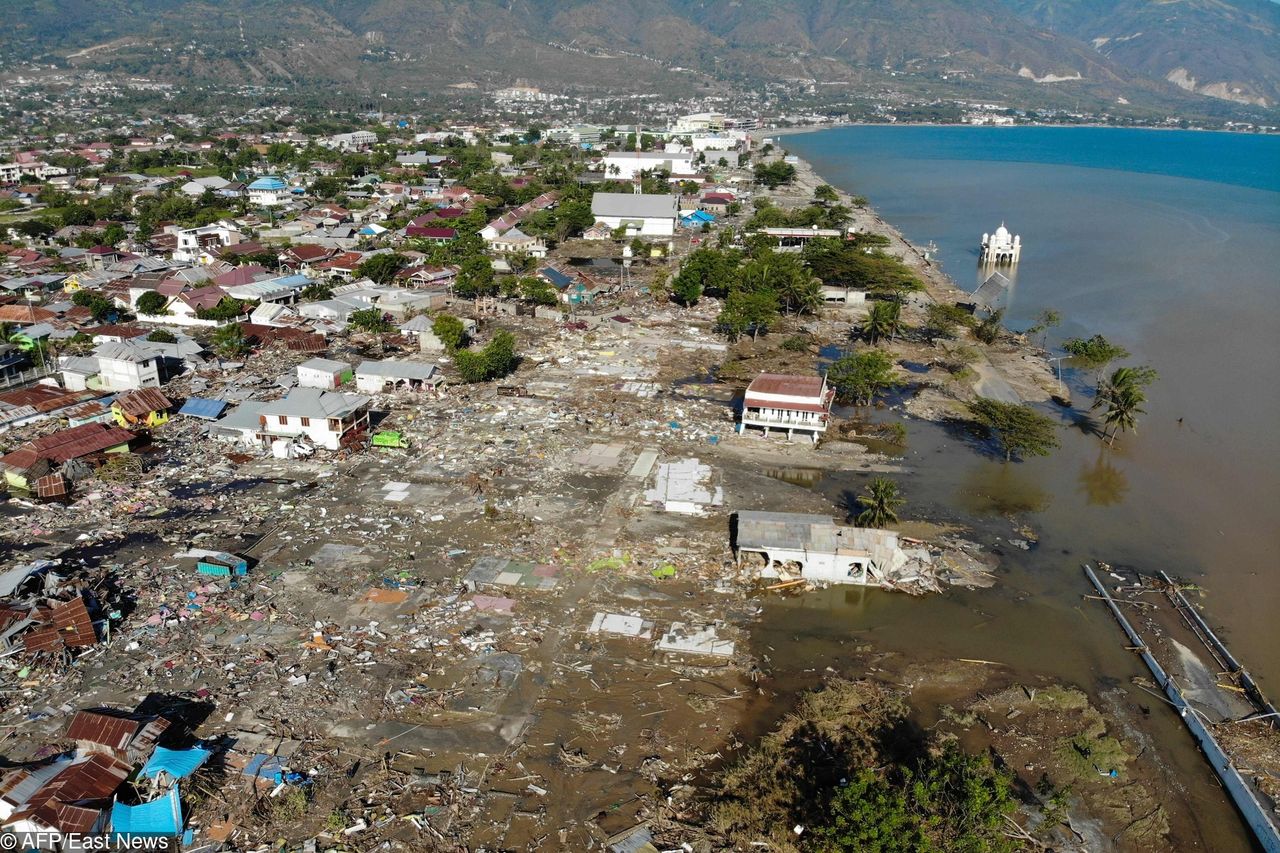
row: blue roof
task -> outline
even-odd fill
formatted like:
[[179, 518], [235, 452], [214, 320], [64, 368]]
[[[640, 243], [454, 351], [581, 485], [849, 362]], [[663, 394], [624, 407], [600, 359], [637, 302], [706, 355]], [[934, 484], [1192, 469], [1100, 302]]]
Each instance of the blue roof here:
[[539, 271], [539, 274], [543, 276], [549, 283], [562, 290], [574, 281], [571, 277], [552, 267], [548, 267]]
[[135, 806], [126, 805], [117, 801], [113, 804], [111, 814], [111, 825], [113, 833], [126, 836], [141, 835], [166, 836], [170, 837], [180, 835], [182, 830], [182, 821], [179, 789], [176, 783], [166, 794], [155, 800]]
[[202, 765], [212, 754], [210, 750], [198, 747], [180, 750], [173, 750], [157, 745], [151, 757], [143, 768], [142, 773], [146, 778], [156, 778], [163, 771], [174, 779], [186, 778]]
[[264, 176], [250, 183], [248, 189], [253, 190], [284, 190], [288, 185], [281, 179], [275, 176]]
[[179, 414], [211, 420], [216, 420], [229, 404], [222, 400], [193, 397], [187, 400], [179, 410]]
[[283, 776], [285, 766], [279, 757], [262, 754], [256, 754], [248, 763], [242, 772], [242, 775], [270, 780], [280, 781], [279, 777]]

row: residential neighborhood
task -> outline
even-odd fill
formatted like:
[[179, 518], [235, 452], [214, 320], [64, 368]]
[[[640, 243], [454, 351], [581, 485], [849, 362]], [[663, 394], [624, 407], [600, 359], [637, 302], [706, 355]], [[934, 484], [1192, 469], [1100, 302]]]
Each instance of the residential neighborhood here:
[[[152, 832], [208, 850], [365, 849], [647, 850], [651, 839], [703, 837], [673, 817], [695, 794], [661, 781], [701, 772], [727, 742], [718, 703], [746, 696], [770, 666], [751, 638], [761, 601], [830, 588], [922, 595], [993, 584], [994, 547], [937, 526], [899, 532], [896, 484], [878, 478], [840, 520], [806, 478], [899, 472], [902, 433], [868, 415], [910, 380], [918, 395], [892, 405], [937, 420], [963, 410], [988, 372], [1007, 371], [1031, 398], [1054, 386], [1046, 363], [1021, 360], [1026, 341], [993, 332], [1000, 347], [968, 353], [980, 322], [992, 320], [858, 200], [822, 182], [753, 116], [702, 109], [639, 126], [540, 120], [557, 102], [516, 87], [499, 99], [504, 121], [435, 122], [371, 115], [335, 128], [276, 121], [160, 133], [95, 131], [1, 146], [0, 283], [0, 467], [13, 546], [0, 552], [0, 666], [15, 689], [0, 694], [0, 731], [14, 763], [0, 774], [0, 828], [12, 832]], [[591, 778], [600, 783], [586, 799], [555, 795]]]

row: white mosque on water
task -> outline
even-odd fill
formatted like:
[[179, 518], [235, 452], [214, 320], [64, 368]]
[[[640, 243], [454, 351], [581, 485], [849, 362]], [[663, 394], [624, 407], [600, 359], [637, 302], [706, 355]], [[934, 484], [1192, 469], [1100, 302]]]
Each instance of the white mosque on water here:
[[1014, 264], [1019, 262], [1021, 247], [1020, 236], [1010, 234], [1003, 221], [994, 234], [983, 233], [981, 243], [981, 255], [980, 259], [983, 263], [995, 265]]

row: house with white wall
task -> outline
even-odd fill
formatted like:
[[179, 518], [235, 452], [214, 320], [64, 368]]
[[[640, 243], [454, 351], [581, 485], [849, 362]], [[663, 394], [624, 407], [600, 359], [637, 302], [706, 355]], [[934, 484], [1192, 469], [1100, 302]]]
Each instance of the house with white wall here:
[[815, 582], [865, 585], [880, 584], [898, 572], [912, 557], [900, 548], [897, 533], [886, 530], [837, 525], [830, 517], [782, 512], [740, 511], [736, 514], [736, 529], [733, 539], [738, 564], [754, 562], [761, 578], [798, 577]]
[[401, 390], [410, 390], [432, 392], [436, 391], [442, 379], [442, 375], [435, 365], [419, 362], [387, 360], [366, 360], [355, 368], [355, 383], [358, 391], [367, 394], [383, 393]]
[[642, 172], [649, 171], [664, 170], [672, 174], [689, 174], [694, 172], [692, 153], [685, 151], [614, 151], [606, 155], [603, 161], [604, 177], [608, 179], [631, 180]]
[[244, 241], [244, 235], [235, 225], [226, 221], [220, 221], [214, 224], [193, 228], [176, 230], [177, 241], [173, 254], [173, 259], [190, 263], [210, 264], [219, 258], [221, 248]]
[[678, 199], [675, 195], [660, 194], [595, 192], [592, 199], [592, 213], [598, 223], [602, 223], [610, 229], [624, 228], [628, 236], [670, 237], [675, 234], [678, 212]]
[[829, 422], [834, 393], [827, 385], [825, 376], [803, 376], [762, 373], [753, 380], [746, 390], [738, 432], [743, 433], [749, 427], [761, 428], [767, 438], [772, 430], [784, 431], [790, 439], [797, 432], [809, 435], [815, 443], [825, 431]]
[[338, 388], [346, 378], [351, 377], [351, 364], [341, 361], [316, 357], [298, 365], [296, 369], [299, 386], [305, 388], [316, 388], [330, 390]]
[[364, 395], [322, 390], [317, 388], [295, 388], [283, 399], [264, 404], [258, 410], [259, 428], [255, 438], [266, 445], [278, 439], [305, 438], [315, 445], [337, 451], [344, 443], [368, 431], [370, 398]]

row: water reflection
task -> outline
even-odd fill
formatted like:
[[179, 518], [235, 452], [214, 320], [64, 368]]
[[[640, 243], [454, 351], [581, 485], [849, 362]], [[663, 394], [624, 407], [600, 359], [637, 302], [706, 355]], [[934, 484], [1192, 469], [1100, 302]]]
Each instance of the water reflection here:
[[1005, 463], [984, 462], [970, 468], [958, 492], [959, 503], [968, 511], [980, 515], [1000, 514], [1005, 515], [1042, 512], [1051, 504], [1050, 494], [1038, 485], [1039, 476], [1024, 472], [1023, 467]]
[[1129, 482], [1125, 473], [1112, 464], [1108, 454], [1103, 450], [1092, 465], [1087, 465], [1082, 468], [1078, 478], [1081, 489], [1084, 493], [1088, 504], [1094, 506], [1112, 506], [1123, 502], [1129, 490]]

